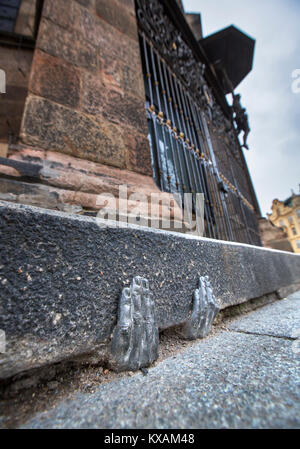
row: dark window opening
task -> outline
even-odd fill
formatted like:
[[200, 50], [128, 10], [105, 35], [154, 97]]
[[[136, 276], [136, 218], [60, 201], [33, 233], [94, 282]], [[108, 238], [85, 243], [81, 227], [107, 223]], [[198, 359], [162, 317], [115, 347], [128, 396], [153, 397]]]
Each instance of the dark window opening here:
[[34, 44], [36, 39], [40, 20], [43, 3], [43, 0], [0, 0], [0, 44], [5, 45], [16, 46], [24, 48], [34, 48]]
[[[192, 214], [199, 208], [197, 193], [204, 194], [204, 237], [261, 245], [257, 220], [253, 206], [241, 191], [237, 176], [227, 177], [222, 165], [218, 166], [215, 154], [216, 143], [212, 137], [212, 117], [220, 106], [210, 96], [212, 92], [204, 98], [203, 89], [208, 87], [207, 82], [202, 75], [203, 64], [193, 54], [193, 45], [186, 40], [169, 16], [164, 2], [154, 0], [151, 4], [143, 0], [136, 0], [141, 53], [145, 84], [146, 98], [145, 102], [154, 179], [157, 185], [162, 191], [172, 193], [177, 200], [186, 193], [191, 193], [193, 200]], [[243, 168], [236, 164], [239, 178], [244, 178]], [[225, 159], [233, 157], [221, 147]], [[194, 67], [195, 71], [190, 77], [190, 67]], [[214, 123], [218, 128], [218, 116], [216, 113], [217, 118]], [[180, 205], [184, 207], [182, 200]]]

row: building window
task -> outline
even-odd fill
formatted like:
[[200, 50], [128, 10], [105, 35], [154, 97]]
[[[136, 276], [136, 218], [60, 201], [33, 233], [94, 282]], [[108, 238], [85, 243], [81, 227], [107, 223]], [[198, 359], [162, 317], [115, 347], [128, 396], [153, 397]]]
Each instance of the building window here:
[[[191, 194], [192, 209], [188, 215], [194, 215], [198, 207], [197, 192], [204, 195], [204, 223], [203, 236], [206, 237], [261, 245], [254, 208], [245, 195], [243, 170], [236, 163], [236, 154], [240, 155], [240, 148], [233, 127], [231, 135], [226, 126], [231, 126], [226, 118], [226, 114], [216, 100], [204, 75], [206, 68], [196, 50], [196, 42], [191, 42], [190, 36], [178, 29], [169, 5], [174, 2], [136, 0], [142, 62], [145, 84], [146, 100], [145, 104], [149, 130], [148, 136], [150, 143], [154, 180], [160, 189], [175, 194], [179, 204], [185, 207], [183, 196], [187, 193]], [[228, 147], [218, 147], [212, 132], [212, 122], [219, 131], [218, 140], [229, 142]], [[226, 160], [226, 165], [217, 164], [216, 152]], [[235, 154], [227, 154], [234, 149]]]
[[298, 249], [300, 249], [300, 242], [298, 239], [296, 243]]
[[291, 216], [287, 218], [289, 219], [288, 220], [290, 224], [293, 224], [293, 217]]
[[293, 235], [297, 235], [296, 227], [295, 229], [293, 226], [292, 231]]
[[3, 31], [10, 32], [14, 32], [17, 19], [19, 11], [20, 5], [21, 0], [0, 0], [0, 30]]
[[285, 224], [283, 220], [280, 220], [280, 225], [281, 227], [285, 227]]
[[299, 208], [296, 212], [298, 217], [299, 219], [300, 217], [300, 210]]
[[20, 40], [18, 46], [25, 46], [29, 40], [34, 40], [36, 37], [43, 4], [43, 0], [0, 0], [0, 32], [1, 42], [11, 42], [12, 38]]

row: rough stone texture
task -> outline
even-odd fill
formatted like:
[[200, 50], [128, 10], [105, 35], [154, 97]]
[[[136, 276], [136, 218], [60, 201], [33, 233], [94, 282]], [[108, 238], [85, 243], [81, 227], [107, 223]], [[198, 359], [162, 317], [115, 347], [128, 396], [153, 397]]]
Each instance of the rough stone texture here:
[[125, 166], [125, 149], [122, 132], [119, 127], [107, 121], [95, 121], [90, 118], [75, 111], [39, 97], [35, 97], [31, 95], [27, 98], [25, 109], [22, 134], [25, 140], [31, 145], [43, 143], [45, 149], [51, 149], [81, 158], [103, 163], [110, 164], [121, 168]]
[[6, 72], [6, 93], [1, 95], [0, 122], [0, 142], [8, 142], [10, 133], [16, 138], [17, 138], [19, 134], [24, 106], [27, 93], [29, 75], [33, 56], [33, 51], [31, 50], [8, 48], [1, 46], [0, 59], [0, 68]]
[[98, 15], [104, 19], [104, 20], [129, 37], [137, 41], [137, 28], [136, 19], [134, 13], [134, 6], [133, 1], [131, 8], [125, 6], [123, 1], [115, 0], [111, 0], [108, 2], [105, 0], [96, 0], [96, 11]]
[[206, 337], [209, 333], [213, 322], [219, 310], [218, 303], [213, 293], [208, 276], [199, 278], [199, 288], [194, 291], [193, 304], [191, 315], [181, 329], [181, 334], [187, 339], [192, 340]]
[[[294, 352], [295, 344], [287, 339], [258, 335], [252, 335], [231, 331], [224, 332], [195, 344], [184, 352], [166, 360], [150, 370], [147, 376], [137, 375], [102, 385], [92, 394], [76, 394], [74, 398], [62, 402], [55, 408], [37, 415], [29, 420], [23, 427], [28, 428], [93, 428], [200, 429], [237, 429], [244, 428], [255, 429], [272, 428], [276, 429], [300, 428], [299, 355]], [[266, 319], [274, 318], [272, 314], [263, 315], [260, 320], [257, 311], [248, 317], [248, 324], [259, 321], [263, 331]], [[285, 315], [287, 302], [279, 303], [281, 314]], [[294, 301], [294, 311], [299, 309], [298, 301]], [[236, 321], [237, 328], [240, 319]]]
[[[75, 30], [66, 30], [47, 20], [42, 20], [40, 26], [37, 44], [37, 48], [53, 56], [60, 58], [73, 65], [94, 71], [98, 69], [98, 58], [97, 56], [98, 52], [96, 47], [87, 41], [82, 40], [80, 35], [76, 34]], [[34, 66], [32, 70], [36, 70]]]
[[300, 337], [300, 291], [286, 299], [269, 305], [260, 310], [254, 312], [250, 315], [240, 319], [231, 325], [229, 329], [236, 331], [254, 334], [262, 334], [277, 337], [296, 338], [295, 334], [298, 330], [299, 334], [298, 337]]
[[33, 63], [28, 95], [20, 135], [22, 142], [40, 148], [54, 150], [92, 161], [96, 161], [118, 167], [122, 167], [152, 176], [152, 171], [146, 121], [144, 83], [142, 71], [134, 2], [117, 0], [106, 2], [99, 1], [86, 3], [73, 1], [45, 0], [44, 6]]
[[99, 227], [93, 218], [66, 215], [62, 213], [1, 202], [0, 215], [0, 278], [0, 329], [6, 330], [8, 350], [0, 365], [0, 378], [6, 378], [18, 372], [49, 363], [95, 351], [110, 335], [116, 323], [118, 303], [121, 291], [135, 275], [140, 275], [148, 279], [155, 294], [154, 298], [158, 326], [162, 329], [185, 322], [192, 307], [193, 294], [198, 284], [199, 276], [209, 275], [212, 287], [222, 309], [230, 305], [242, 303], [252, 298], [257, 298], [299, 281], [300, 275], [300, 256], [272, 250], [187, 236], [135, 227], [124, 228], [108, 227]]
[[[44, 4], [43, 13], [43, 17], [48, 19], [52, 22], [58, 25], [63, 28], [67, 29], [72, 27], [72, 25], [75, 21], [78, 14], [80, 10], [80, 8], [78, 4], [72, 0], [65, 0], [62, 2], [59, 0], [45, 0]], [[82, 1], [83, 6], [87, 1]]]
[[[56, 152], [38, 150], [14, 144], [10, 149], [8, 157], [0, 160], [0, 173], [14, 179], [0, 179], [0, 199], [22, 203], [24, 196], [19, 196], [26, 194], [26, 204], [41, 206], [47, 208], [62, 210], [66, 204], [77, 206], [90, 211], [96, 211], [100, 209], [102, 200], [99, 195], [110, 193], [119, 199], [119, 189], [125, 185], [127, 189], [127, 206], [129, 212], [137, 206], [144, 217], [148, 217], [150, 213], [150, 205], [151, 195], [158, 195], [162, 200], [163, 204], [151, 212], [158, 219], [169, 217], [178, 222], [181, 218], [181, 211], [174, 200], [172, 195], [168, 193], [161, 193], [152, 177], [139, 174], [133, 171], [124, 170], [77, 158]], [[117, 210], [124, 208], [124, 200], [116, 200]], [[181, 232], [180, 227], [176, 232]]]
[[152, 176], [153, 170], [152, 172], [151, 157], [149, 147], [149, 143], [146, 135], [128, 132], [125, 137], [126, 153], [126, 165], [128, 169], [150, 176]]
[[277, 291], [277, 295], [279, 299], [283, 299], [297, 291], [300, 290], [300, 282], [296, 282], [295, 284], [289, 286], [285, 286], [278, 289]]
[[101, 116], [103, 112], [106, 97], [105, 92], [106, 87], [100, 77], [92, 74], [88, 72], [84, 72], [82, 76], [82, 87], [81, 102], [80, 109], [85, 113], [91, 115]]
[[35, 68], [30, 79], [29, 88], [32, 93], [64, 105], [76, 108], [78, 106], [80, 97], [80, 77], [79, 72], [75, 67], [68, 65], [63, 61], [48, 55], [46, 53], [36, 50], [33, 62]]
[[[111, 90], [106, 91], [106, 102], [103, 109], [103, 116], [110, 121], [118, 123], [122, 123], [128, 126], [131, 126], [135, 129], [131, 131], [133, 134], [134, 130], [144, 131], [144, 139], [147, 135], [147, 128], [145, 118], [145, 108], [144, 104], [138, 98], [132, 97], [128, 95], [124, 96], [117, 91]], [[149, 150], [149, 144], [148, 147]]]
[[122, 64], [122, 74], [123, 86], [125, 93], [128, 92], [144, 102], [145, 96], [144, 81], [140, 74], [140, 70], [135, 69], [140, 66], [140, 61], [137, 61], [138, 66]]
[[158, 357], [159, 334], [155, 314], [155, 305], [153, 300], [153, 296], [149, 288], [149, 281], [140, 277], [135, 277], [131, 283], [130, 287], [122, 290], [119, 306], [118, 315], [118, 321], [113, 333], [111, 348], [112, 359], [110, 361], [110, 366], [117, 371], [131, 370], [133, 371], [150, 366]]

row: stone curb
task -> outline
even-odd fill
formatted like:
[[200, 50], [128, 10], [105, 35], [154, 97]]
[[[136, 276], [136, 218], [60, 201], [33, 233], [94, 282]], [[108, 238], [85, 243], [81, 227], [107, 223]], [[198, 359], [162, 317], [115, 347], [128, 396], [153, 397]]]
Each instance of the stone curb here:
[[129, 285], [134, 276], [142, 276], [149, 280], [154, 299], [158, 326], [162, 329], [181, 324], [186, 321], [192, 305], [193, 293], [197, 287], [199, 276], [209, 276], [220, 309], [245, 302], [293, 285], [300, 281], [300, 255], [244, 245], [199, 238], [169, 232], [136, 227], [116, 228], [110, 222], [106, 228], [98, 226], [96, 219], [10, 203], [0, 201], [0, 329], [6, 332], [6, 353], [0, 355], [0, 380], [24, 371], [45, 365], [94, 353], [99, 357], [111, 335], [117, 320], [118, 303], [122, 289]]

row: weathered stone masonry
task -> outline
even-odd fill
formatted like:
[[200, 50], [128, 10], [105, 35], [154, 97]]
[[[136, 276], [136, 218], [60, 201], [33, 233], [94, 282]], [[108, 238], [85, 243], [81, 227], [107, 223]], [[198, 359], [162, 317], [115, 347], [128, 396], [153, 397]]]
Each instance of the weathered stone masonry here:
[[[160, 192], [153, 181], [145, 108], [145, 97], [143, 75], [141, 65], [134, 0], [115, 0], [108, 2], [100, 0], [83, 1], [69, 0], [45, 0], [28, 83], [28, 91], [18, 145], [10, 144], [8, 151], [8, 159], [0, 161], [0, 173], [5, 176], [0, 179], [0, 195], [2, 199], [54, 209], [67, 210], [73, 206], [89, 210], [98, 210], [97, 197], [102, 192], [118, 193], [119, 184], [128, 184], [129, 193], [139, 191], [149, 196], [151, 192]], [[14, 161], [19, 161], [34, 167], [21, 170]], [[22, 111], [26, 94], [25, 90]], [[15, 132], [18, 136], [18, 125]]]
[[167, 232], [135, 227], [123, 228], [99, 227], [95, 218], [63, 214], [59, 212], [0, 202], [0, 286], [0, 328], [7, 333], [7, 352], [0, 357], [0, 379], [4, 379], [26, 370], [65, 360], [93, 356], [96, 361], [103, 361], [112, 332], [117, 322], [118, 303], [122, 290], [137, 275], [148, 279], [155, 304], [157, 324], [160, 330], [185, 323], [192, 307], [194, 290], [198, 288], [199, 276], [209, 276], [218, 304], [221, 309], [263, 296], [300, 282], [300, 255], [233, 243], [198, 238]]
[[89, 3], [89, 8], [71, 0], [63, 2], [46, 0], [44, 7], [32, 68], [21, 134], [21, 140], [26, 144], [60, 152], [77, 157], [118, 167], [130, 169], [148, 175], [152, 174], [144, 108], [145, 97], [137, 36], [134, 2], [120, 1], [106, 2], [99, 0]]

